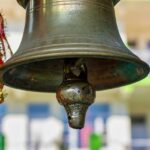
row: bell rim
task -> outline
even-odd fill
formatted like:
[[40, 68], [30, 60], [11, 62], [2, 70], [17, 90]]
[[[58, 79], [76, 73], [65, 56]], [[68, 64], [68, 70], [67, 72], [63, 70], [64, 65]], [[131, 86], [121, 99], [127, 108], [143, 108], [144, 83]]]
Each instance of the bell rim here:
[[[30, 0], [17, 0], [18, 3], [24, 8], [26, 8], [27, 4], [29, 1]], [[114, 6], [121, 0], [112, 0], [112, 1], [114, 5]]]
[[[34, 62], [42, 61], [50, 59], [51, 60], [57, 59], [61, 59], [77, 57], [82, 58], [80, 57], [86, 58], [90, 58], [107, 59], [116, 60], [121, 62], [125, 62], [133, 64], [135, 64], [140, 67], [138, 68], [143, 68], [143, 72], [138, 78], [133, 81], [125, 83], [123, 83], [117, 86], [113, 86], [107, 89], [117, 88], [118, 87], [124, 86], [139, 81], [144, 78], [148, 75], [150, 70], [149, 65], [137, 57], [135, 56], [134, 58], [134, 55], [129, 57], [130, 56], [124, 55], [121, 56], [116, 53], [115, 55], [112, 54], [106, 55], [106, 53], [104, 54], [98, 54], [98, 52], [93, 52], [92, 50], [92, 53], [86, 53], [88, 52], [83, 53], [83, 51], [81, 56], [81, 52], [77, 53], [76, 51], [74, 56], [72, 53], [73, 52], [64, 53], [66, 54], [62, 56], [61, 57], [62, 51], [60, 55], [56, 54], [58, 55], [52, 56], [50, 52], [48, 56], [46, 52], [44, 55], [38, 54], [40, 55], [36, 55], [37, 53], [36, 51], [33, 56], [36, 56], [31, 58], [28, 57], [30, 56], [21, 55], [21, 57], [20, 59], [17, 59], [17, 61], [14, 61], [13, 58], [16, 58], [15, 55], [3, 65], [0, 69], [0, 73], [2, 82], [3, 82], [3, 75], [12, 69], [12, 68], [17, 67], [21, 65], [24, 65], [29, 63]], [[49, 91], [42, 91], [32, 90], [32, 91], [37, 92], [56, 92], [51, 90]], [[15, 87], [11, 85], [10, 85], [5, 82], [4, 83], [4, 84], [9, 86], [11, 87]], [[106, 89], [106, 88], [102, 89], [98, 89], [97, 91], [103, 90], [107, 90]], [[31, 91], [30, 89], [23, 89], [21, 90]], [[21, 58], [23, 58], [25, 59], [23, 61]], [[26, 59], [24, 58], [28, 58], [29, 59]], [[17, 88], [16, 86], [15, 88]]]
[[[80, 57], [86, 57], [91, 58], [89, 57], [96, 58], [101, 58], [105, 57], [112, 58], [118, 58], [118, 60], [124, 60], [122, 59], [129, 60], [133, 60], [136, 62], [143, 62], [148, 66], [145, 62], [141, 60], [138, 56], [133, 53], [128, 49], [126, 47], [122, 48], [109, 46], [105, 44], [95, 44], [89, 43], [91, 44], [85, 43], [69, 43], [65, 44], [54, 44], [40, 47], [28, 49], [29, 50], [24, 49], [24, 53], [19, 53], [19, 51], [22, 51], [21, 46], [18, 50], [9, 60], [5, 62], [5, 63], [2, 67], [11, 65], [26, 61], [34, 60], [38, 59], [38, 60], [53, 59], [65, 58]], [[126, 51], [125, 53], [123, 50], [123, 49]], [[91, 45], [92, 47], [92, 48], [90, 47]], [[12, 62], [13, 60], [13, 64]], [[1, 71], [1, 67], [0, 69]]]

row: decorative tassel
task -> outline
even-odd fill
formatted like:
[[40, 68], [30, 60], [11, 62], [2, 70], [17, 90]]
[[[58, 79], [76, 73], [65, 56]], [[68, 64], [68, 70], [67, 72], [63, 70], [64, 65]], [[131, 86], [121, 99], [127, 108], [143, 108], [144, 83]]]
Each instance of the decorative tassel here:
[[[4, 20], [2, 15], [0, 12], [0, 68], [8, 58], [9, 56], [10, 58], [13, 54], [10, 46], [6, 37], [5, 30]], [[4, 85], [2, 81], [0, 79], [0, 104], [4, 102], [4, 98], [5, 98], [7, 94], [3, 92]]]

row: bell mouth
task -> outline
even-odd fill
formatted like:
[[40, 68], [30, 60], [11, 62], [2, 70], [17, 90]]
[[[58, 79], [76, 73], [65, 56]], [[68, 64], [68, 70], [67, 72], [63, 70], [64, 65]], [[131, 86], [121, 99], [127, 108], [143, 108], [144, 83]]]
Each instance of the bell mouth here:
[[142, 79], [148, 75], [149, 71], [149, 66], [144, 62], [139, 59], [135, 56], [131, 54], [131, 57], [120, 56], [108, 55], [107, 56], [103, 55], [99, 56], [93, 53], [89, 56], [87, 55], [83, 55], [79, 54], [74, 56], [67, 52], [63, 54], [64, 56], [51, 57], [47, 55], [34, 55], [30, 58], [23, 55], [20, 57], [25, 59], [19, 59], [15, 62], [16, 58], [15, 55], [0, 69], [0, 73], [3, 81], [5, 85], [19, 89], [32, 91], [39, 92], [56, 92], [57, 87], [62, 83], [63, 79], [63, 68], [64, 60], [68, 58], [82, 58], [87, 68], [88, 72], [88, 80], [90, 84], [94, 87], [94, 89], [98, 91], [101, 90], [109, 89], [133, 83]]

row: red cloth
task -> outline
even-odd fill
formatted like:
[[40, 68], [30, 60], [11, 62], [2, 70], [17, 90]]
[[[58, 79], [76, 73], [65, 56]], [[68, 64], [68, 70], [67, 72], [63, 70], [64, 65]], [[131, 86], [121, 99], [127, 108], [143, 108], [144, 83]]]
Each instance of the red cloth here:
[[0, 66], [4, 64], [4, 63], [2, 59], [0, 59]]

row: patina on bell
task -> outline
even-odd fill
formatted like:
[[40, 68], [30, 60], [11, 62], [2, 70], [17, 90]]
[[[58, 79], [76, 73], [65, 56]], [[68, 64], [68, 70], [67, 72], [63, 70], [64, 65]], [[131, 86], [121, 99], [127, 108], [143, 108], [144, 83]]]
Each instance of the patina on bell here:
[[74, 128], [82, 128], [84, 124], [85, 113], [89, 105], [94, 102], [95, 94], [95, 90], [97, 91], [126, 85], [142, 79], [149, 73], [149, 68], [147, 64], [142, 61], [129, 50], [127, 49], [122, 41], [117, 28], [114, 10], [114, 5], [120, 0], [39, 0], [17, 0], [26, 10], [26, 23], [23, 38], [18, 51], [14, 55], [11, 59], [7, 61], [1, 69], [1, 73], [3, 81], [6, 85], [25, 90], [44, 92], [57, 92], [57, 97], [59, 102], [64, 105], [68, 115], [70, 126]]

